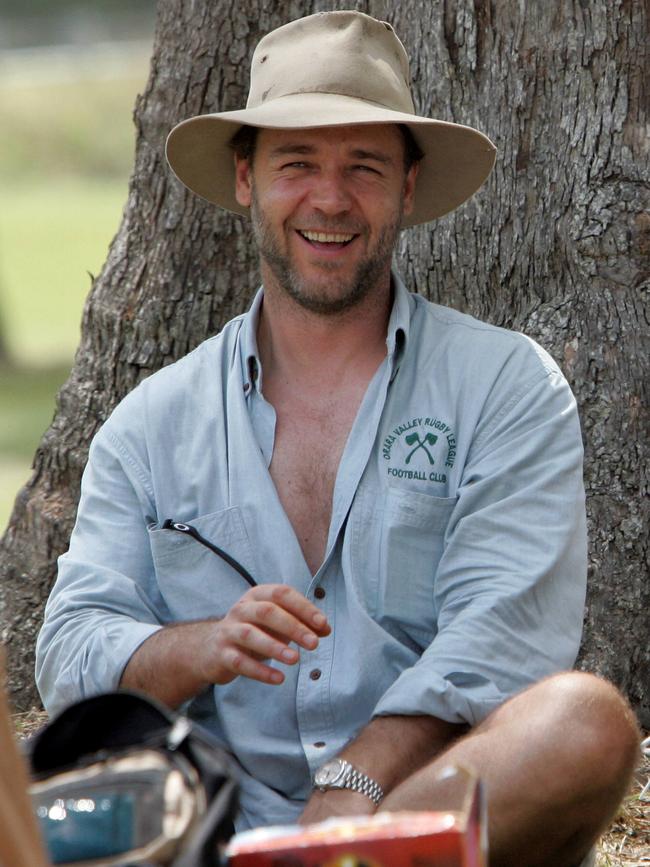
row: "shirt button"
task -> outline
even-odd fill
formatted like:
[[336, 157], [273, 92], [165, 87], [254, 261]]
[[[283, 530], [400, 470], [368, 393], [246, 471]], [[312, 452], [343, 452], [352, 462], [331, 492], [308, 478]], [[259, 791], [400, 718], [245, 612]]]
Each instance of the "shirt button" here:
[[321, 599], [325, 598], [326, 594], [326, 592], [324, 588], [320, 586], [319, 586], [315, 588], [314, 594], [315, 598], [320, 599]]
[[309, 674], [310, 679], [315, 680], [313, 681], [318, 680], [321, 676], [321, 670], [317, 669], [313, 669]]
[[322, 741], [317, 741], [319, 742], [316, 742], [312, 745], [316, 748], [324, 748], [326, 745], [326, 743]]

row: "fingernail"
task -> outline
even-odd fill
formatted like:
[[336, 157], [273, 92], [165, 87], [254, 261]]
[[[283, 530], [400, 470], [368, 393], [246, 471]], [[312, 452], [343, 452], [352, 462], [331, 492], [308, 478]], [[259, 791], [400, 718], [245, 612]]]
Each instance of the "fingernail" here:
[[321, 627], [325, 625], [327, 621], [326, 617], [322, 613], [318, 613], [313, 616], [312, 620], [315, 625]]
[[282, 659], [288, 662], [293, 662], [297, 656], [297, 652], [289, 648], [282, 650], [281, 655]]
[[318, 638], [311, 633], [305, 633], [303, 636], [302, 643], [312, 648], [316, 647], [318, 643]]

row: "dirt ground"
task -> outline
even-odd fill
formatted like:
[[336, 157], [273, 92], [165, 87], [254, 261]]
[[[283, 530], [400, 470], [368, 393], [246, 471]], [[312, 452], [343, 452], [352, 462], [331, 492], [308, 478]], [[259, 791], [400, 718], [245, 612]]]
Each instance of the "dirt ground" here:
[[[650, 867], [650, 785], [642, 800], [641, 795], [646, 784], [650, 784], [650, 754], [643, 759], [629, 792], [615, 820], [599, 842], [596, 867]], [[27, 713], [13, 715], [17, 734], [21, 737], [27, 736], [44, 724], [47, 716], [41, 711], [34, 710]], [[649, 737], [647, 731], [643, 737]]]
[[643, 760], [630, 791], [617, 817], [599, 843], [598, 852], [597, 867], [648, 867], [650, 863], [650, 786], [641, 800], [641, 794], [646, 784], [650, 784], [650, 755]]

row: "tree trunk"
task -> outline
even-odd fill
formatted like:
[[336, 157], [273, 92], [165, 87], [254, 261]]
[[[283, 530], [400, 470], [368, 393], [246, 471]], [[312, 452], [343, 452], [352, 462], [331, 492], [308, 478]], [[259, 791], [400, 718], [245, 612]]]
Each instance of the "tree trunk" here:
[[[643, 212], [648, 190], [644, 54], [646, 14], [642, 0], [565, 0], [550, 4], [523, 0], [448, 0], [438, 3], [404, 0], [398, 4], [372, 1], [342, 4], [392, 21], [411, 57], [417, 108], [423, 113], [470, 124], [486, 131], [499, 147], [497, 166], [485, 188], [457, 212], [402, 236], [399, 259], [406, 282], [429, 298], [534, 336], [561, 362], [580, 403], [586, 445], [591, 574], [582, 666], [608, 676], [628, 694], [645, 724], [650, 726], [647, 555], [647, 506], [643, 468], [643, 313], [640, 294], [649, 277], [643, 261], [650, 247], [650, 218]], [[332, 7], [331, 0], [195, 4], [185, 0], [161, 0], [149, 82], [136, 107], [137, 151], [124, 219], [85, 307], [81, 345], [69, 380], [59, 394], [57, 415], [36, 453], [34, 476], [19, 495], [2, 547], [3, 638], [10, 652], [10, 684], [17, 709], [37, 703], [32, 674], [34, 639], [55, 571], [55, 557], [68, 546], [89, 440], [117, 401], [142, 378], [187, 352], [247, 306], [256, 283], [257, 264], [245, 220], [226, 215], [185, 192], [164, 165], [164, 137], [175, 122], [193, 114], [244, 105], [252, 47], [265, 32], [293, 18]]]

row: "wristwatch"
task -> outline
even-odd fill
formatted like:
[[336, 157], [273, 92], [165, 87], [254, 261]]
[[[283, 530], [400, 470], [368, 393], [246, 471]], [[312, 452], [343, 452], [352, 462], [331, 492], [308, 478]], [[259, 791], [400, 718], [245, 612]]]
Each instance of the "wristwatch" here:
[[314, 786], [323, 792], [332, 789], [349, 789], [365, 795], [378, 805], [384, 797], [384, 793], [380, 785], [364, 773], [358, 770], [345, 760], [340, 758], [336, 758], [322, 765], [316, 772], [314, 779]]

